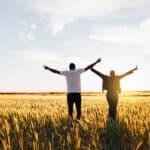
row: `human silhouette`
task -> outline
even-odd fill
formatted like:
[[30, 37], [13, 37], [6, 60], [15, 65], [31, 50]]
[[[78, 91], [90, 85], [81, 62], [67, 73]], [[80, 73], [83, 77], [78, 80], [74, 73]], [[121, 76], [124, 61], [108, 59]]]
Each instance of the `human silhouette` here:
[[69, 116], [73, 121], [73, 104], [75, 103], [77, 114], [77, 120], [80, 120], [81, 114], [81, 86], [80, 75], [84, 72], [90, 69], [95, 65], [101, 61], [100, 57], [99, 59], [98, 59], [93, 63], [84, 68], [82, 68], [76, 69], [76, 65], [74, 63], [70, 63], [69, 66], [69, 70], [63, 71], [59, 71], [55, 69], [53, 69], [45, 65], [44, 66], [45, 69], [57, 74], [62, 75], [66, 77], [67, 87], [67, 96], [68, 112]]
[[115, 119], [116, 119], [117, 111], [118, 97], [118, 93], [121, 92], [120, 81], [120, 80], [126, 76], [131, 74], [136, 70], [139, 68], [135, 67], [134, 69], [130, 70], [129, 71], [125, 73], [120, 75], [116, 75], [114, 70], [111, 70], [110, 72], [110, 76], [106, 75], [105, 75], [102, 73], [98, 71], [93, 68], [90, 70], [92, 71], [98, 75], [100, 77], [101, 77], [103, 82], [102, 83], [102, 91], [106, 90], [107, 91], [106, 96], [107, 101], [109, 105], [109, 117]]

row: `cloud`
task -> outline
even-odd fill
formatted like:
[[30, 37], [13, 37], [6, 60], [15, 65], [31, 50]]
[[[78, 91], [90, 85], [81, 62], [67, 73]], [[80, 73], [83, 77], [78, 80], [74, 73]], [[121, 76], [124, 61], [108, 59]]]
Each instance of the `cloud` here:
[[102, 26], [103, 25], [95, 27], [90, 35], [89, 34], [89, 39], [92, 39], [100, 41], [103, 43], [112, 44], [126, 45], [133, 46], [140, 46], [146, 48], [144, 47], [149, 47], [150, 49], [150, 45], [149, 41], [150, 37], [150, 32], [149, 28], [150, 24], [150, 18], [148, 18], [141, 23], [137, 25], [132, 26], [124, 25]]
[[68, 24], [74, 22], [74, 20], [70, 17], [64, 17], [64, 18], [61, 16], [54, 16], [56, 17], [51, 17], [51, 22], [53, 30], [53, 34], [55, 34], [61, 31], [63, 31], [64, 28], [66, 24]]
[[22, 21], [21, 23], [20, 21], [20, 25], [29, 30], [36, 30], [37, 29], [37, 25], [33, 23], [31, 24], [30, 24], [26, 22]]
[[21, 31], [19, 34], [19, 36], [20, 40], [27, 41], [32, 41], [36, 40], [34, 33], [32, 31], [24, 32], [26, 31]]
[[133, 0], [135, 1], [127, 0], [121, 0], [123, 1], [117, 0], [91, 0], [43, 0], [20, 0], [27, 4], [29, 8], [35, 12], [40, 16], [46, 16], [50, 21], [52, 25], [54, 34], [63, 30], [65, 26], [66, 25], [74, 22], [81, 18], [91, 19], [93, 18], [106, 17], [112, 14], [121, 10], [132, 9], [144, 9], [148, 2], [148, 0]]
[[44, 14], [55, 16], [60, 16], [79, 17], [84, 17], [95, 16], [99, 16], [107, 14], [120, 9], [123, 8], [135, 8], [143, 6], [143, 4], [145, 4], [147, 0], [133, 0], [135, 1], [127, 0], [121, 0], [123, 1], [117, 0], [113, 0], [115, 1], [109, 0], [94, 0], [96, 1], [88, 0], [54, 0], [56, 1], [50, 0], [26, 0], [26, 1], [29, 5], [30, 8], [36, 10], [41, 13]]
[[35, 33], [34, 35], [36, 28], [37, 30], [37, 25], [33, 23], [31, 24], [32, 23], [28, 23], [23, 21], [21, 22], [20, 23], [21, 27], [21, 31], [19, 32], [19, 36], [20, 40], [27, 41], [32, 41], [36, 40]]
[[45, 50], [43, 49], [37, 48], [33, 48], [27, 47], [29, 48], [25, 48], [17, 51], [11, 54], [14, 55], [21, 56], [27, 59], [39, 61], [46, 60], [46, 61], [50, 60], [55, 62], [59, 60], [61, 57], [60, 55], [56, 54], [56, 53], [46, 49]]

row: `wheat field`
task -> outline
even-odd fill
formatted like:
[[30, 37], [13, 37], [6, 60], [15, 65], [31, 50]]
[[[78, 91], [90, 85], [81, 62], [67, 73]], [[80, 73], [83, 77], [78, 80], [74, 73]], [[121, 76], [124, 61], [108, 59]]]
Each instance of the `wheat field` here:
[[[20, 95], [15, 94], [5, 95], [0, 95], [0, 150], [149, 150], [150, 148], [150, 93], [139, 93], [130, 94], [126, 93], [120, 95], [118, 106], [118, 119], [115, 121], [108, 118], [108, 107], [106, 99], [104, 94], [91, 94], [82, 96], [82, 116], [78, 127], [75, 122], [68, 119], [67, 104], [65, 95], [50, 94], [44, 95], [37, 94], [33, 95], [28, 95], [24, 94]], [[74, 117], [76, 117], [76, 113], [74, 111]]]

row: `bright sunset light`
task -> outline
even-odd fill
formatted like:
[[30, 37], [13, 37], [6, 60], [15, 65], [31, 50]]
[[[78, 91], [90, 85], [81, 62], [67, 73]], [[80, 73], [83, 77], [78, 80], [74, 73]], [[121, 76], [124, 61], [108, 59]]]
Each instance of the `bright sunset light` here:
[[[102, 58], [102, 62], [94, 67], [104, 74], [109, 74], [110, 70], [113, 69], [119, 74], [123, 73], [133, 68], [137, 65], [139, 66], [139, 70], [121, 81], [122, 90], [149, 90], [150, 88], [149, 79], [150, 73], [148, 69], [150, 68], [150, 41], [150, 32], [149, 28], [150, 24], [150, 17], [149, 0], [143, 0], [133, 1], [125, 0], [121, 1], [119, 0], [111, 1], [113, 0], [104, 1], [100, 0], [92, 1], [56, 0], [55, 1], [49, 0], [14, 0], [9, 2], [1, 0], [0, 4], [1, 8], [0, 13], [1, 22], [0, 35], [1, 42], [0, 47], [0, 66], [1, 70], [0, 79], [0, 91], [4, 92], [11, 91], [66, 91], [65, 78], [45, 71], [42, 66], [45, 64], [53, 68], [60, 70], [67, 70], [70, 62], [75, 62], [79, 68], [87, 66], [98, 58]], [[82, 91], [101, 91], [101, 79], [90, 71], [82, 75]]]
[[0, 150], [150, 150], [150, 80], [150, 0], [0, 0]]

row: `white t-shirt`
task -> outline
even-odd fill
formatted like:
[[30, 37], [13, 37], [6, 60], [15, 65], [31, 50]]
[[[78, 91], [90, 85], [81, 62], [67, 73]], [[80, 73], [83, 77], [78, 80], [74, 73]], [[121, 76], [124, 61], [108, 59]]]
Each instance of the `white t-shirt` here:
[[75, 69], [77, 70], [62, 71], [61, 70], [60, 74], [65, 76], [66, 78], [67, 85], [67, 89], [68, 93], [80, 93], [81, 91], [81, 82], [80, 77], [81, 73], [82, 73], [86, 70], [82, 69]]

